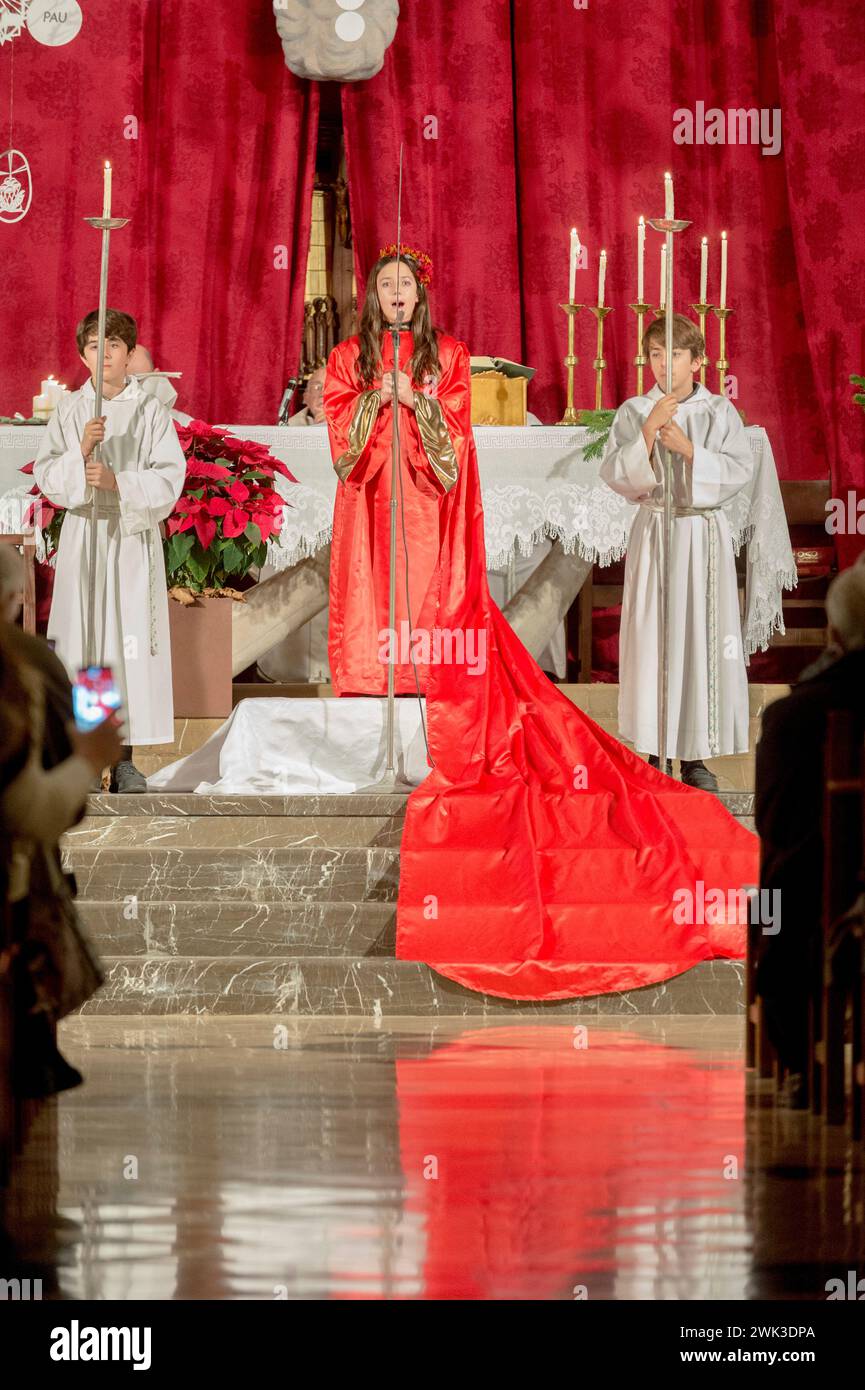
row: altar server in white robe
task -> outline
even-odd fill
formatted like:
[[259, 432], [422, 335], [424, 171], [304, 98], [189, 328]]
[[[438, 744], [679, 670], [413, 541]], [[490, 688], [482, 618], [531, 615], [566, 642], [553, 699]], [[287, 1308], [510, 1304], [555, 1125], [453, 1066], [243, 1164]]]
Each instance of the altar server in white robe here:
[[[186, 463], [169, 410], [128, 374], [128, 358], [136, 343], [136, 323], [130, 315], [109, 309], [106, 332], [102, 417], [96, 418], [94, 381], [97, 368], [97, 313], [88, 314], [76, 330], [80, 355], [92, 379], [57, 407], [47, 427], [34, 468], [34, 479], [51, 503], [66, 508], [59, 543], [48, 634], [72, 675], [85, 663], [92, 495], [97, 489], [96, 634], [97, 664], [112, 667], [123, 698], [125, 748], [112, 773], [112, 791], [145, 792], [146, 780], [132, 764], [132, 746], [174, 742], [172, 683], [167, 595], [160, 523], [171, 514], [185, 483]], [[101, 462], [91, 458], [95, 443], [101, 442]]]
[[666, 395], [665, 323], [661, 317], [647, 329], [643, 345], [657, 384], [645, 395], [628, 399], [615, 414], [600, 473], [611, 489], [640, 506], [628, 542], [620, 637], [619, 733], [658, 766], [658, 675], [660, 656], [660, 579], [663, 539], [663, 472], [653, 447], [656, 437], [673, 452], [673, 532], [669, 608], [668, 763], [679, 757], [683, 782], [717, 792], [717, 780], [702, 759], [747, 752], [749, 743], [749, 704], [734, 553], [725, 505], [751, 479], [754, 465], [750, 446], [737, 410], [727, 398], [713, 394], [694, 380], [706, 349], [698, 327], [683, 315], [674, 315], [673, 392]]

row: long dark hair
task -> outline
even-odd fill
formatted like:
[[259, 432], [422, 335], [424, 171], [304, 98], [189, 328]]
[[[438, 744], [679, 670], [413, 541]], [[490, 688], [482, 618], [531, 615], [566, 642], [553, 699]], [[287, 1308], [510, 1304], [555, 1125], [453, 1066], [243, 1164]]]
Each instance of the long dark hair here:
[[[371, 268], [367, 277], [365, 298], [361, 316], [359, 333], [360, 347], [357, 365], [358, 374], [365, 386], [369, 387], [381, 371], [381, 351], [382, 337], [388, 325], [381, 309], [377, 289], [377, 278], [384, 265], [396, 262], [396, 257], [391, 254], [379, 258]], [[429, 302], [425, 286], [418, 279], [419, 267], [412, 257], [403, 254], [400, 259], [412, 273], [417, 285], [418, 299], [412, 316], [413, 352], [410, 362], [410, 373], [415, 383], [422, 384], [427, 375], [438, 376], [441, 371], [437, 343], [438, 331], [432, 324]]]

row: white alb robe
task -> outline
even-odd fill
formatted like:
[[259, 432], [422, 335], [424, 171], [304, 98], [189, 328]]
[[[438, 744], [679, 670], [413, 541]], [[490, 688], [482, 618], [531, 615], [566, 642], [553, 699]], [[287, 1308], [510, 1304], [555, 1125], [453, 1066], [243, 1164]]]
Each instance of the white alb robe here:
[[[98, 664], [112, 667], [122, 695], [125, 718], [123, 736], [126, 743], [143, 745], [174, 742], [173, 703], [167, 589], [159, 523], [170, 515], [185, 483], [186, 463], [170, 412], [129, 377], [123, 391], [102, 405], [107, 427], [101, 455], [117, 477], [117, 491], [98, 490], [96, 616]], [[85, 660], [92, 488], [85, 484], [85, 467], [80, 445], [86, 423], [95, 416], [95, 390], [90, 381], [59, 404], [49, 421], [34, 468], [34, 479], [51, 502], [67, 509], [60, 536], [48, 633], [72, 678]]]
[[[669, 605], [668, 756], [693, 760], [749, 751], [749, 704], [733, 544], [724, 504], [752, 478], [753, 457], [739, 414], [730, 401], [699, 386], [677, 407], [676, 422], [695, 446], [692, 464], [673, 454], [673, 532]], [[620, 632], [619, 734], [643, 753], [658, 754], [658, 688], [660, 637], [660, 579], [663, 539], [663, 477], [659, 464], [650, 462], [642, 434], [643, 423], [664, 392], [656, 385], [645, 395], [628, 399], [615, 414], [601, 468], [601, 476], [614, 491], [640, 506], [629, 536]]]

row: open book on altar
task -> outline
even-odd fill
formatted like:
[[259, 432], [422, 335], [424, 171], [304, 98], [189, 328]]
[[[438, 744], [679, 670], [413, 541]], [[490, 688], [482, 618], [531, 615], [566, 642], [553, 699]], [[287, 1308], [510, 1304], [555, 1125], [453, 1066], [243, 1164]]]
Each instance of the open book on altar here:
[[491, 371], [497, 371], [509, 378], [523, 377], [529, 382], [535, 374], [535, 369], [503, 358], [483, 356], [471, 356], [470, 361], [470, 369], [472, 374]]

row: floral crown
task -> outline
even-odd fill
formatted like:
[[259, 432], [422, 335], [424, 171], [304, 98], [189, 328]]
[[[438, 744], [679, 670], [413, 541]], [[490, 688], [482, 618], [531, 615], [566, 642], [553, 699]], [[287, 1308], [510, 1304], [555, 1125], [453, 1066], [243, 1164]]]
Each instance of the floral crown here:
[[430, 256], [425, 252], [404, 245], [400, 247], [394, 242], [382, 248], [379, 252], [379, 259], [388, 258], [398, 259], [409, 258], [417, 265], [417, 281], [426, 287], [431, 283], [433, 266]]

